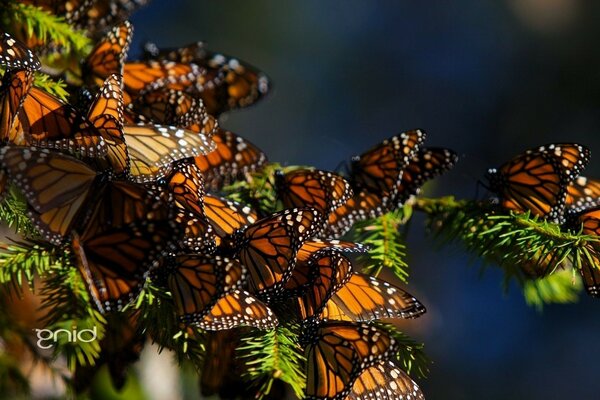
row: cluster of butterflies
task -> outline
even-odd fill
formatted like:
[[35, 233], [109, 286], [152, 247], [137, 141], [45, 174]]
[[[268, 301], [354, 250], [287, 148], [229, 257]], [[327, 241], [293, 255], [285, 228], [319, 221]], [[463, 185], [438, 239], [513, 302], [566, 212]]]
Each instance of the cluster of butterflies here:
[[[422, 392], [409, 376], [392, 362], [399, 346], [393, 335], [375, 321], [386, 318], [417, 318], [426, 310], [411, 294], [383, 280], [360, 273], [353, 265], [353, 254], [369, 250], [363, 245], [339, 239], [358, 221], [376, 217], [402, 206], [425, 182], [452, 168], [458, 157], [449, 149], [423, 146], [426, 134], [418, 129], [393, 136], [352, 160], [347, 176], [315, 169], [297, 169], [275, 173], [276, 191], [283, 210], [270, 215], [261, 215], [250, 207], [219, 196], [224, 186], [246, 177], [266, 164], [266, 156], [254, 144], [218, 126], [217, 118], [222, 112], [252, 104], [268, 92], [267, 76], [238, 60], [206, 50], [202, 43], [167, 51], [148, 44], [143, 61], [126, 61], [133, 28], [126, 20], [101, 37], [80, 68], [83, 87], [73, 88], [71, 105], [34, 85], [34, 72], [40, 69], [41, 63], [26, 45], [5, 32], [0, 43], [0, 64], [5, 70], [0, 89], [0, 180], [4, 192], [9, 183], [23, 194], [40, 240], [68, 251], [85, 282], [96, 307], [111, 320], [136, 299], [147, 281], [169, 292], [178, 321], [184, 326], [196, 326], [207, 331], [217, 345], [236, 327], [274, 328], [281, 320], [299, 322], [301, 344], [306, 350], [306, 399], [422, 399]], [[100, 357], [108, 363], [124, 362], [122, 351], [105, 352]], [[211, 363], [224, 363], [232, 361], [220, 353], [224, 346], [216, 345]], [[139, 351], [143, 342], [131, 328], [126, 341]], [[69, 19], [86, 21], [84, 12], [70, 6]], [[63, 7], [57, 2], [31, 1], [37, 5]], [[125, 326], [137, 325], [137, 315], [126, 319]], [[206, 371], [232, 371], [210, 365]]]
[[[496, 194], [499, 205], [508, 210], [523, 213], [528, 212], [532, 215], [562, 225], [563, 228], [595, 237], [600, 236], [600, 181], [584, 177], [580, 175], [590, 160], [590, 150], [582, 145], [574, 143], [554, 143], [526, 151], [496, 169], [490, 169], [487, 175], [490, 189]], [[600, 248], [591, 240], [583, 251], [587, 255], [582, 258], [582, 265], [578, 266], [587, 292], [594, 297], [600, 297]], [[539, 277], [553, 271], [557, 260], [549, 257], [540, 261], [529, 273]]]

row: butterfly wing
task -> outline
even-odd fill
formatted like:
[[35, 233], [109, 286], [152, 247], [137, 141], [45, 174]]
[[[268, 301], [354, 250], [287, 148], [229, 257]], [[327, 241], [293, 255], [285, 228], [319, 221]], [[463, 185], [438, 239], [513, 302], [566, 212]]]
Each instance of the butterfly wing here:
[[351, 169], [351, 181], [356, 192], [363, 190], [367, 190], [372, 193], [379, 194], [383, 196], [394, 197], [404, 169], [412, 159], [425, 138], [425, 133], [420, 130], [412, 130], [392, 137], [384, 141], [365, 153], [353, 158]]
[[214, 144], [207, 136], [181, 128], [157, 125], [125, 125], [124, 134], [129, 153], [131, 164], [130, 170], [131, 178], [138, 182], [152, 182], [165, 176], [169, 171], [173, 163], [184, 158], [189, 158], [208, 153], [214, 150]]
[[212, 153], [195, 157], [194, 162], [199, 167], [203, 174], [208, 188], [212, 190], [219, 190], [224, 186], [241, 179], [245, 179], [247, 174], [255, 171], [262, 167], [267, 161], [266, 155], [253, 144], [232, 132], [219, 129], [212, 138], [216, 144], [216, 149]]
[[281, 172], [277, 174], [276, 182], [278, 194], [285, 208], [298, 207], [312, 207], [325, 214], [328, 214], [349, 200], [353, 193], [349, 183], [345, 179], [338, 175], [327, 171], [317, 170], [299, 169], [284, 174]]
[[113, 74], [122, 75], [124, 62], [127, 56], [133, 35], [133, 26], [127, 20], [111, 29], [96, 45], [87, 58], [83, 66], [83, 71], [88, 83], [100, 86], [104, 80]]
[[124, 176], [129, 170], [129, 156], [123, 133], [124, 128], [123, 121], [123, 108], [122, 77], [114, 73], [108, 77], [93, 101], [88, 114], [88, 118], [91, 122], [98, 130], [104, 139], [107, 145], [107, 160], [111, 167], [114, 174], [118, 177]]
[[0, 158], [3, 168], [12, 182], [23, 192], [30, 207], [30, 216], [45, 240], [55, 244], [60, 243], [70, 232], [81, 213], [82, 208], [94, 187], [98, 174], [86, 164], [72, 157], [46, 149], [6, 146], [0, 150]]
[[356, 194], [344, 204], [334, 210], [328, 217], [328, 222], [326, 226], [326, 231], [335, 237], [340, 237], [349, 231], [355, 223], [366, 219], [375, 218], [384, 214], [390, 210], [390, 202], [389, 198], [365, 191], [361, 191]]
[[580, 176], [579, 175], [567, 188], [567, 194], [566, 205], [571, 209], [575, 211], [579, 211], [600, 206], [600, 181]]
[[0, 89], [0, 141], [23, 146], [26, 143], [22, 129], [18, 123], [18, 119], [17, 115], [27, 95], [33, 84], [33, 73], [25, 69], [10, 72], [6, 72], [3, 77]]
[[567, 198], [567, 187], [579, 174], [589, 160], [589, 150], [583, 146], [576, 144], [552, 144], [529, 150], [513, 159], [497, 169], [492, 169], [487, 173], [492, 191], [499, 195], [502, 207], [519, 212], [529, 211], [534, 215], [556, 221], [562, 221]]
[[351, 322], [325, 322], [317, 329], [315, 337], [306, 349], [307, 363], [307, 369], [306, 400], [343, 400], [351, 391], [354, 383], [365, 370], [370, 367], [390, 359], [397, 349], [397, 342], [384, 330], [375, 326]]
[[365, 400], [369, 399], [386, 400], [424, 400], [425, 398], [421, 390], [418, 386], [403, 370], [398, 367], [391, 361], [386, 361], [370, 367], [363, 371], [354, 384], [350, 393], [344, 400]]
[[313, 235], [319, 222], [319, 213], [312, 209], [288, 209], [261, 220], [251, 225], [240, 234], [236, 245], [238, 259], [249, 269], [249, 287], [253, 292], [268, 297], [279, 292], [290, 277], [296, 261], [296, 255], [303, 242]]
[[425, 307], [414, 297], [405, 291], [385, 281], [364, 274], [353, 273], [347, 282], [337, 291], [333, 295], [327, 304], [323, 312], [322, 317], [327, 319], [338, 320], [369, 321], [385, 318], [417, 318], [426, 312]]
[[427, 181], [436, 177], [449, 170], [456, 164], [458, 157], [456, 153], [446, 148], [421, 148], [415, 155], [403, 171], [401, 180], [398, 189], [398, 195], [397, 204], [402, 204], [412, 195], [417, 194], [423, 184]]
[[218, 300], [216, 304], [204, 318], [203, 320], [196, 323], [201, 329], [210, 330], [226, 330], [241, 326], [248, 326], [260, 329], [272, 329], [279, 323], [270, 308], [246, 291], [240, 290], [236, 290]]
[[6, 32], [0, 32], [0, 65], [5, 67], [7, 69], [25, 69], [29, 71], [36, 71], [41, 68], [41, 64], [39, 60], [27, 46], [14, 38]]

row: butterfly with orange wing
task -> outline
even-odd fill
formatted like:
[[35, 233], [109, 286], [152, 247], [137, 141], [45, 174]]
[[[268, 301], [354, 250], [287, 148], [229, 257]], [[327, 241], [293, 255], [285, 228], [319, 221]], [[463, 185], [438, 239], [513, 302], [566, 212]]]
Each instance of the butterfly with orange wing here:
[[386, 361], [370, 367], [363, 371], [357, 379], [352, 387], [351, 392], [344, 400], [425, 400], [423, 393], [416, 383], [401, 369], [391, 361]]
[[[582, 277], [584, 286], [588, 294], [593, 297], [600, 297], [600, 246], [598, 243], [589, 241], [583, 249], [581, 259], [581, 265], [576, 266], [579, 270]], [[600, 206], [589, 208], [574, 212], [569, 214], [569, 218], [566, 224], [567, 228], [577, 232], [581, 230], [581, 233], [595, 237], [600, 237]]]
[[218, 129], [212, 138], [216, 145], [216, 149], [212, 153], [202, 156], [195, 157], [193, 161], [200, 169], [204, 176], [207, 189], [215, 191], [219, 190], [237, 180], [246, 179], [247, 174], [259, 170], [267, 161], [266, 155], [260, 149], [250, 142], [238, 135], [226, 130]]
[[26, 70], [17, 70], [13, 71], [7, 71], [2, 78], [0, 89], [0, 141], [3, 143], [9, 143], [19, 145], [27, 143], [17, 115], [27, 95], [33, 84], [33, 72]]
[[267, 76], [256, 68], [238, 59], [219, 53], [209, 51], [201, 41], [178, 49], [159, 50], [153, 43], [147, 43], [144, 47], [146, 60], [165, 59], [181, 63], [195, 63], [205, 70], [205, 73], [199, 76], [196, 85], [191, 89], [201, 97], [211, 115], [218, 116], [224, 112], [254, 104], [268, 93], [270, 84]]
[[296, 208], [284, 210], [262, 219], [247, 227], [234, 233], [231, 239], [231, 245], [234, 257], [247, 267], [249, 272], [248, 281], [251, 292], [257, 294], [259, 298], [269, 301], [272, 297], [280, 294], [282, 289], [291, 276], [296, 262], [296, 256], [303, 243], [312, 237], [320, 225], [320, 215], [316, 210], [308, 208]]
[[567, 188], [566, 206], [571, 210], [580, 211], [589, 208], [600, 206], [600, 181], [582, 176], [578, 176], [573, 182], [571, 182]]
[[272, 328], [277, 325], [277, 320], [269, 308], [250, 294], [241, 289], [247, 270], [236, 260], [214, 256], [210, 258], [196, 255], [185, 254], [166, 261], [165, 271], [167, 275], [167, 285], [173, 297], [177, 313], [181, 321], [186, 324], [194, 324], [205, 330], [218, 330], [229, 329], [242, 325], [251, 326], [263, 329]]
[[39, 70], [41, 67], [41, 63], [37, 57], [26, 45], [14, 38], [8, 33], [0, 31], [0, 66], [2, 66], [9, 70], [16, 69], [25, 69], [31, 72]]
[[307, 379], [305, 391], [305, 399], [312, 400], [343, 400], [351, 393], [356, 381], [369, 368], [390, 360], [398, 349], [398, 343], [388, 332], [380, 327], [361, 323], [341, 321], [327, 321], [318, 323], [310, 322], [302, 333], [301, 340], [306, 346], [306, 373]]
[[350, 181], [355, 192], [365, 191], [387, 197], [394, 198], [404, 170], [416, 153], [425, 139], [425, 133], [420, 130], [411, 130], [387, 139], [368, 151], [358, 156], [353, 157], [350, 172]]
[[567, 187], [577, 178], [589, 161], [590, 153], [589, 149], [581, 145], [572, 143], [551, 144], [528, 150], [514, 158], [497, 169], [490, 169], [487, 174], [491, 191], [497, 195], [501, 206], [505, 209], [522, 213], [529, 211], [533, 215], [556, 222], [564, 222], [564, 215], [568, 191]]
[[286, 173], [279, 171], [276, 172], [275, 179], [278, 196], [281, 200], [285, 208], [296, 207], [311, 207], [326, 215], [332, 212], [337, 208], [345, 203], [349, 200], [353, 193], [349, 183], [342, 177], [331, 172], [319, 170], [299, 169]]

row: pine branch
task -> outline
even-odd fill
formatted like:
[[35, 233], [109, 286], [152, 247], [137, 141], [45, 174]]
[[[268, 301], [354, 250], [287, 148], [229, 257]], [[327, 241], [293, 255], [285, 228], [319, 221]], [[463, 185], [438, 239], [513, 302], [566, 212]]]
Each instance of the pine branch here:
[[[568, 302], [573, 301], [575, 293], [580, 290], [580, 286], [573, 285], [568, 289], [565, 281], [558, 278], [540, 283], [534, 283], [537, 278], [548, 276], [557, 270], [580, 266], [586, 248], [599, 240], [595, 237], [562, 230], [560, 226], [531, 216], [527, 213], [504, 213], [487, 203], [471, 201], [457, 201], [452, 196], [439, 199], [418, 199], [414, 208], [424, 212], [428, 215], [428, 228], [446, 243], [459, 241], [471, 252], [483, 259], [486, 263], [499, 265], [505, 273], [505, 288], [513, 278], [523, 288], [528, 288], [524, 293], [527, 299], [534, 304], [538, 302]], [[536, 297], [532, 294], [541, 289], [544, 294]], [[549, 281], [554, 290], [549, 290]]]
[[244, 376], [249, 382], [262, 382], [257, 398], [262, 398], [270, 393], [274, 379], [278, 379], [289, 384], [296, 395], [301, 398], [303, 393], [306, 379], [304, 371], [305, 360], [302, 350], [298, 344], [296, 333], [288, 327], [280, 326], [272, 330], [266, 331], [252, 330], [248, 336], [241, 338], [241, 345], [236, 349], [241, 360], [244, 360], [248, 370]]
[[27, 37], [35, 37], [47, 45], [51, 44], [62, 47], [65, 53], [77, 52], [80, 55], [84, 53], [85, 49], [89, 48], [91, 43], [89, 39], [83, 32], [77, 31], [67, 23], [63, 17], [52, 14], [38, 7], [27, 4], [22, 4], [18, 2], [11, 2], [9, 7], [5, 7], [2, 14], [3, 26], [9, 26], [15, 24], [12, 26], [25, 27]]
[[14, 228], [17, 233], [25, 237], [33, 237], [37, 236], [37, 232], [30, 219], [27, 214], [27, 206], [24, 198], [20, 192], [15, 188], [11, 186], [0, 203], [0, 220], [11, 228]]
[[432, 362], [426, 355], [424, 352], [424, 344], [416, 341], [400, 331], [392, 325], [388, 324], [377, 324], [381, 327], [389, 332], [399, 345], [399, 349], [396, 355], [404, 370], [411, 375], [423, 378], [427, 377], [429, 370], [429, 366]]
[[381, 216], [377, 218], [359, 222], [355, 224], [351, 233], [353, 240], [367, 245], [371, 248], [369, 252], [359, 257], [360, 265], [364, 265], [363, 272], [374, 276], [378, 276], [382, 272], [383, 268], [388, 268], [402, 281], [406, 283], [408, 278], [409, 272], [408, 265], [405, 260], [407, 255], [407, 251], [403, 236], [399, 230], [401, 225], [404, 225], [411, 215], [411, 207], [404, 207]]
[[198, 371], [203, 367], [205, 352], [205, 332], [194, 326], [184, 327], [177, 321], [175, 309], [171, 297], [171, 293], [155, 285], [152, 280], [148, 279], [134, 307], [140, 311], [140, 325], [145, 328], [145, 333], [159, 346], [159, 352], [166, 348], [173, 351], [179, 363], [189, 360]]
[[247, 180], [239, 180], [232, 184], [223, 188], [227, 198], [243, 204], [247, 204], [253, 206], [259, 213], [259, 215], [270, 215], [278, 210], [278, 205], [277, 194], [275, 188], [275, 171], [283, 169], [279, 163], [269, 163], [260, 170], [247, 175]]
[[69, 94], [66, 89], [66, 84], [63, 80], [54, 81], [50, 76], [40, 73], [36, 73], [34, 76], [34, 85], [44, 90], [49, 93], [54, 95], [64, 101], [68, 101]]
[[35, 276], [43, 276], [50, 271], [59, 267], [61, 259], [56, 250], [45, 246], [41, 244], [15, 242], [11, 245], [0, 243], [0, 283], [5, 284], [11, 284], [18, 292], [23, 286], [23, 277], [30, 288], [34, 290], [34, 280]]
[[100, 354], [100, 342], [104, 336], [106, 321], [102, 315], [93, 305], [79, 270], [69, 265], [69, 253], [63, 253], [60, 263], [55, 265], [48, 273], [43, 281], [43, 286], [40, 293], [43, 298], [43, 308], [47, 313], [45, 318], [46, 328], [54, 331], [58, 329], [74, 330], [95, 329], [97, 335], [96, 340], [90, 342], [78, 341], [68, 341], [66, 334], [64, 337], [58, 336], [59, 340], [54, 348], [54, 357], [63, 356], [67, 359], [67, 366], [73, 372], [77, 365], [93, 365]]

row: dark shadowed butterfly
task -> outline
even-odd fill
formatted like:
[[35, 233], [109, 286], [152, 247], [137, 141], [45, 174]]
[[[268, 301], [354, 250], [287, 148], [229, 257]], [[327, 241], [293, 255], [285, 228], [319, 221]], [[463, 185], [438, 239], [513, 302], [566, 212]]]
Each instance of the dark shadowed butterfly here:
[[25, 69], [29, 71], [36, 71], [41, 68], [41, 64], [39, 60], [27, 46], [7, 33], [0, 30], [0, 66], [2, 66], [9, 70], [14, 69]]
[[491, 190], [499, 197], [500, 205], [506, 209], [519, 212], [525, 212], [530, 211], [532, 215], [558, 222], [563, 222], [568, 185], [579, 176], [580, 172], [588, 163], [590, 155], [590, 150], [581, 145], [572, 143], [560, 143], [542, 146], [536, 149], [530, 149], [517, 156], [497, 169], [490, 169], [487, 174]]
[[169, 204], [164, 201], [160, 195], [139, 184], [116, 182], [109, 182], [96, 198], [86, 223], [73, 234], [72, 249], [75, 262], [86, 281], [91, 295], [100, 311], [104, 312], [120, 309], [134, 299], [140, 291], [149, 270], [158, 266], [159, 262], [167, 253], [175, 250], [175, 244], [181, 240], [180, 230], [174, 222], [174, 216]]
[[593, 179], [580, 176], [571, 182], [567, 188], [567, 194], [566, 203], [567, 207], [575, 211], [600, 206], [600, 181]]
[[93, 0], [91, 6], [87, 9], [85, 14], [78, 20], [76, 25], [86, 30], [95, 36], [100, 33], [108, 27], [115, 24], [128, 19], [131, 14], [139, 8], [147, 4], [150, 0]]
[[364, 274], [352, 273], [345, 283], [335, 292], [327, 303], [322, 314], [322, 318], [333, 320], [362, 321], [370, 321], [385, 318], [416, 318], [425, 313], [426, 309], [416, 298], [402, 289], [382, 280]]
[[252, 143], [229, 131], [218, 129], [212, 138], [216, 145], [216, 149], [211, 153], [204, 156], [199, 156], [194, 158], [194, 162], [201, 170], [205, 178], [206, 186], [208, 190], [219, 190], [224, 186], [241, 179], [246, 179], [246, 175], [257, 170], [263, 166], [267, 161], [266, 155]]
[[236, 330], [223, 330], [221, 331], [207, 332], [205, 336], [206, 344], [206, 355], [204, 358], [204, 364], [201, 370], [200, 389], [203, 396], [208, 397], [218, 394], [222, 390], [227, 390], [232, 384], [232, 380], [239, 379], [240, 374], [235, 374], [235, 350], [239, 342], [238, 338], [238, 334]]
[[304, 242], [312, 237], [319, 224], [319, 214], [315, 209], [301, 208], [299, 209], [287, 209], [260, 220], [244, 229], [235, 233], [232, 241], [235, 255], [249, 270], [249, 286], [251, 291], [268, 300], [272, 296], [278, 294], [289, 279], [296, 263], [296, 254]]
[[423, 393], [415, 382], [401, 369], [391, 361], [386, 361], [372, 366], [362, 372], [355, 382], [350, 393], [344, 400], [425, 400]]
[[342, 177], [331, 172], [319, 170], [299, 169], [286, 173], [279, 171], [276, 172], [276, 184], [278, 196], [281, 200], [285, 208], [296, 207], [310, 207], [314, 208], [325, 215], [329, 214], [349, 200], [353, 193], [349, 183]]
[[16, 70], [14, 71], [7, 71], [3, 76], [0, 89], [0, 105], [1, 109], [0, 122], [0, 140], [4, 143], [8, 142], [12, 144], [21, 145], [27, 144], [24, 133], [18, 119], [17, 114], [33, 84], [33, 72], [26, 70]]
[[266, 75], [254, 67], [238, 59], [219, 53], [208, 51], [203, 42], [197, 42], [179, 49], [159, 50], [153, 43], [147, 43], [144, 47], [147, 59], [165, 59], [182, 63], [194, 63], [205, 69], [206, 73], [198, 77], [197, 83], [194, 88], [203, 100], [210, 114], [217, 116], [226, 111], [251, 105], [266, 95], [269, 90], [269, 80]]
[[215, 118], [208, 114], [201, 100], [193, 97], [191, 95], [181, 91], [167, 88], [162, 88], [141, 95], [128, 105], [129, 122], [148, 122], [166, 125], [171, 125], [184, 127], [210, 136], [214, 134], [218, 128], [218, 124]]
[[205, 330], [216, 330], [229, 329], [242, 325], [251, 326], [263, 329], [271, 328], [277, 325], [277, 320], [269, 308], [251, 295], [241, 289], [246, 272], [245, 268], [237, 261], [216, 256], [209, 258], [196, 255], [179, 255], [173, 260], [167, 261], [168, 287], [173, 296], [178, 316], [186, 324], [194, 324]]
[[350, 394], [357, 379], [369, 368], [391, 359], [397, 350], [398, 346], [396, 340], [385, 330], [376, 326], [360, 323], [340, 321], [326, 321], [310, 327], [303, 333], [303, 342], [307, 343], [306, 350], [307, 368], [306, 372], [307, 380], [305, 392], [307, 400], [343, 400]]
[[398, 187], [398, 196], [394, 203], [401, 206], [409, 197], [418, 193], [422, 185], [427, 181], [436, 177], [449, 170], [454, 166], [458, 159], [457, 154], [449, 149], [443, 148], [424, 147], [418, 150], [403, 171], [400, 183]]
[[359, 156], [353, 157], [351, 167], [350, 180], [356, 193], [365, 190], [383, 197], [387, 197], [394, 198], [401, 180], [403, 170], [413, 158], [425, 138], [425, 133], [420, 130], [412, 130], [400, 134], [385, 140], [373, 148]]
[[[588, 294], [593, 297], [600, 297], [600, 244], [589, 241], [583, 249], [583, 253], [581, 259], [581, 265], [578, 266], [583, 279], [584, 286]], [[567, 226], [573, 230], [577, 231], [581, 230], [583, 234], [597, 237], [600, 236], [600, 207], [593, 207], [595, 208], [586, 209], [576, 213], [570, 214]]]

